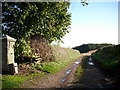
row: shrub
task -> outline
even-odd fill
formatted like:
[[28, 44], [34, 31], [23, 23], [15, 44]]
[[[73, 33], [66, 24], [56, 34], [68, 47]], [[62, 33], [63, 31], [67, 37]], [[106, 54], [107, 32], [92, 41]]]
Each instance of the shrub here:
[[35, 55], [32, 53], [33, 48], [30, 47], [30, 42], [25, 40], [26, 39], [21, 38], [23, 39], [18, 39], [15, 44], [15, 56], [17, 63], [20, 57], [20, 59], [23, 60], [21, 58], [24, 57], [29, 57], [31, 58]]

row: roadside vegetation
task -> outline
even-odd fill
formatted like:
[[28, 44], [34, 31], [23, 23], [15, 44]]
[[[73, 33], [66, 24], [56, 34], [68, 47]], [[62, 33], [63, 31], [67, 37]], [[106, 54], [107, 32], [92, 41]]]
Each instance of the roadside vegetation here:
[[81, 65], [80, 63], [75, 73], [74, 80], [75, 81], [77, 81], [73, 83], [76, 84], [77, 84], [81, 81], [79, 81], [82, 76], [84, 72], [85, 68], [88, 58], [86, 55], [85, 58], [84, 56], [81, 62]]
[[79, 51], [78, 51], [71, 49], [67, 48], [63, 48], [56, 46], [52, 46], [52, 49], [54, 57], [55, 58], [54, 61], [48, 62], [40, 62], [24, 63], [19, 65], [19, 74], [17, 75], [3, 75], [2, 80], [3, 81], [2, 86], [4, 88], [20, 88], [20, 85], [27, 80], [32, 79], [36, 79], [37, 77], [41, 77], [45, 75], [47, 73], [53, 74], [58, 72], [65, 67], [71, 63], [80, 56], [80, 55]]
[[39, 77], [45, 74], [41, 72], [42, 73], [31, 73], [31, 74], [27, 76], [23, 75], [3, 75], [2, 78], [2, 88], [20, 88], [20, 84], [29, 79], [36, 79], [34, 78]]
[[73, 62], [73, 60], [77, 59], [80, 55], [80, 53], [78, 51], [67, 48], [63, 48], [65, 49], [55, 46], [53, 48], [52, 46], [53, 53], [55, 60], [56, 61], [49, 62], [45, 62], [40, 64], [41, 68], [40, 66], [40, 70], [50, 73], [55, 73], [59, 71], [63, 68], [68, 65], [72, 62]]
[[113, 70], [119, 67], [120, 61], [120, 45], [115, 45], [117, 46], [113, 45], [115, 46], [106, 47], [102, 49], [100, 49], [95, 53], [93, 55], [97, 62], [98, 61], [101, 65], [101, 66], [107, 69], [113, 69]]
[[109, 74], [110, 74], [118, 80], [120, 80], [120, 45], [115, 45], [107, 47], [106, 47], [98, 50], [97, 52], [92, 55], [94, 57], [95, 61], [99, 66], [100, 68]]

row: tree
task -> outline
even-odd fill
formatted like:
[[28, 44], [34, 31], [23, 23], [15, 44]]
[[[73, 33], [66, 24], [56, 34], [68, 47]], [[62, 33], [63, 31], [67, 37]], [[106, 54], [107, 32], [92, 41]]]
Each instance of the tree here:
[[81, 0], [82, 7], [83, 6], [85, 6], [89, 4], [90, 3], [86, 2], [90, 0]]
[[47, 39], [50, 43], [55, 40], [61, 40], [61, 39], [65, 34], [69, 32], [68, 27], [69, 29], [70, 23], [70, 16], [71, 16], [69, 12], [67, 11], [69, 7], [70, 3], [68, 2], [4, 2], [3, 4], [2, 2], [3, 12], [2, 10], [3, 22], [3, 33], [11, 36], [18, 39], [20, 38], [24, 38], [25, 39], [31, 37], [29, 36], [37, 35], [41, 35], [47, 38]]
[[71, 23], [70, 20], [71, 15], [68, 11], [68, 10], [70, 3], [68, 2], [2, 2], [2, 25], [3, 33], [13, 37], [17, 39], [15, 47], [15, 54], [16, 58], [22, 56], [28, 56], [26, 57], [32, 56], [31, 54], [33, 49], [30, 48], [29, 41], [30, 37], [37, 35], [39, 35], [45, 38], [46, 38], [47, 42], [50, 43], [53, 41], [61, 40], [61, 39], [65, 34], [69, 32], [69, 29], [68, 29]]
[[[57, 40], [61, 41], [62, 37], [67, 33], [69, 33], [70, 23], [71, 25], [70, 19], [71, 15], [68, 11], [69, 5], [70, 7], [70, 2], [2, 2], [2, 25], [3, 33], [13, 37], [17, 39], [15, 49], [16, 56], [32, 56], [31, 53], [32, 53], [32, 49], [30, 49], [29, 44], [30, 42], [28, 41], [30, 37], [37, 35], [39, 35], [45, 38], [46, 38], [47, 42], [50, 43], [53, 41], [57, 41]], [[85, 3], [85, 1], [82, 2]]]

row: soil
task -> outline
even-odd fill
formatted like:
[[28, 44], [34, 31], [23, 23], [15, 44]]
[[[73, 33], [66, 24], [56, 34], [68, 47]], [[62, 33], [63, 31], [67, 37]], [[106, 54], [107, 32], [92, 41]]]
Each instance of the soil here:
[[21, 85], [21, 88], [53, 88], [51, 89], [56, 88], [65, 88], [69, 89], [74, 88], [104, 88], [109, 87], [115, 82], [112, 78], [105, 75], [98, 69], [96, 65], [89, 65], [88, 63], [89, 61], [86, 62], [85, 70], [81, 77], [75, 78], [74, 79], [74, 75], [77, 69], [79, 64], [75, 64], [75, 62], [81, 62], [81, 60], [82, 60], [84, 56], [89, 56], [97, 50], [93, 50], [95, 51], [91, 51], [87, 53], [83, 53], [78, 59], [69, 65], [67, 66], [59, 72], [55, 74], [49, 74], [47, 72], [44, 76], [40, 77], [37, 78], [32, 80], [28, 80]]
[[94, 66], [96, 65], [89, 65], [88, 62], [89, 62], [88, 59], [86, 63], [85, 61], [85, 64], [84, 71], [80, 77], [76, 77], [72, 83], [71, 81], [71, 86], [69, 87], [74, 88], [72, 87], [77, 88], [106, 88], [106, 81], [104, 80], [109, 80], [109, 78], [108, 78], [96, 67]]
[[[30, 88], [59, 88], [64, 87], [62, 86], [66, 83], [63, 82], [62, 83], [62, 79], [67, 75], [65, 74], [67, 70], [71, 68], [71, 67], [74, 63], [75, 62], [72, 63], [68, 66], [67, 66], [62, 70], [58, 73], [54, 74], [49, 74], [47, 73], [42, 77], [32, 80], [27, 80], [27, 81], [23, 83], [21, 87], [22, 87], [25, 88], [23, 87]], [[77, 66], [76, 69], [74, 67], [74, 71], [73, 69], [70, 75], [74, 75], [75, 70], [76, 72]], [[82, 59], [82, 55], [80, 58], [75, 61], [77, 61]], [[65, 78], [68, 79], [68, 77]], [[64, 81], [66, 82], [68, 80]]]

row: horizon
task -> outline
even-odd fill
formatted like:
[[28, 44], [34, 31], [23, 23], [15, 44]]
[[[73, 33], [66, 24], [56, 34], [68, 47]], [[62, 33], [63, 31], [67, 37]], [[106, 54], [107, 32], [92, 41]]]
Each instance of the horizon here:
[[62, 43], [60, 43], [60, 46], [65, 47], [73, 47], [78, 46], [83, 44], [92, 43], [105, 43], [118, 44], [118, 3], [116, 2], [89, 2], [89, 5], [85, 6], [81, 6], [83, 5], [79, 2], [71, 2], [70, 6], [69, 11], [70, 12], [72, 16], [71, 17], [71, 28], [70, 33], [67, 33], [62, 40], [63, 40], [64, 44]]

